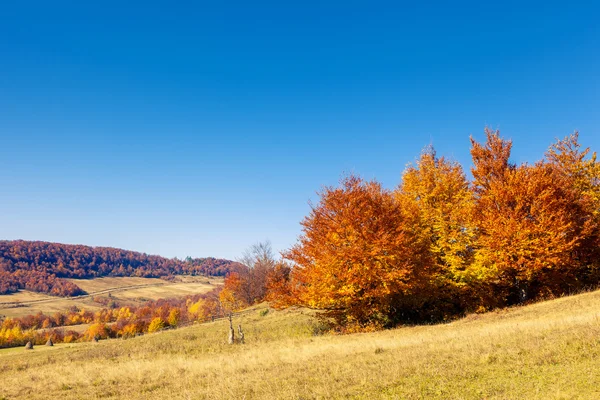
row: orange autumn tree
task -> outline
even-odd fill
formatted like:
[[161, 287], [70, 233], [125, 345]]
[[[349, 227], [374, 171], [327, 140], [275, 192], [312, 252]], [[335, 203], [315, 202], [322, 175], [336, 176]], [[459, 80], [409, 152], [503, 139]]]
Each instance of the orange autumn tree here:
[[425, 247], [412, 230], [414, 223], [411, 214], [406, 212], [390, 191], [384, 189], [375, 181], [364, 181], [354, 175], [341, 180], [340, 188], [326, 187], [320, 194], [320, 202], [302, 222], [303, 234], [296, 245], [283, 255], [294, 264], [290, 277], [289, 287], [296, 304], [325, 311], [325, 315], [333, 318], [338, 325], [362, 327], [369, 326], [386, 326], [394, 323], [404, 305], [418, 298], [417, 294], [424, 275], [428, 273], [428, 265], [421, 260], [421, 250]]
[[265, 300], [269, 302], [272, 307], [279, 309], [284, 308], [295, 303], [295, 297], [290, 282], [290, 278], [292, 270], [292, 266], [288, 263], [284, 262], [278, 262], [268, 274], [266, 283], [267, 293]]
[[597, 160], [596, 153], [590, 153], [590, 148], [583, 148], [579, 142], [579, 132], [574, 133], [554, 143], [546, 153], [545, 161], [551, 165], [564, 182], [575, 191], [574, 207], [577, 211], [573, 216], [580, 238], [581, 244], [572, 255], [573, 268], [578, 268], [577, 274], [581, 286], [595, 284], [600, 277], [600, 164]]
[[[409, 202], [417, 212], [415, 231], [428, 245], [429, 258], [432, 262], [431, 289], [436, 291], [431, 302], [437, 303], [436, 309], [443, 305], [437, 300], [444, 298], [444, 306], [451, 313], [455, 313], [460, 305], [462, 294], [471, 290], [469, 288], [484, 277], [471, 268], [474, 253], [473, 251], [476, 234], [472, 221], [473, 195], [469, 187], [469, 183], [460, 165], [443, 157], [438, 158], [433, 147], [429, 146], [422, 153], [415, 165], [410, 165], [403, 174], [401, 184], [395, 192], [396, 198], [406, 206]], [[429, 310], [429, 314], [436, 310]]]
[[487, 140], [484, 146], [473, 140], [471, 152], [474, 164], [475, 219], [478, 231], [477, 251], [474, 268], [484, 271], [486, 275], [495, 277], [488, 282], [494, 290], [494, 303], [487, 306], [519, 303], [531, 298], [546, 294], [560, 294], [574, 284], [573, 263], [572, 256], [582, 242], [582, 237], [577, 221], [580, 209], [577, 204], [578, 193], [557, 171], [552, 165], [542, 162], [532, 165], [525, 164], [517, 166], [509, 162], [512, 143], [500, 137], [499, 132], [486, 131]]
[[558, 173], [563, 177], [569, 180], [570, 184], [577, 190], [581, 197], [580, 201], [585, 201], [586, 205], [587, 211], [596, 216], [600, 213], [600, 164], [597, 160], [597, 155], [595, 152], [590, 154], [590, 148], [582, 149], [579, 140], [579, 132], [574, 133], [562, 139], [551, 145], [546, 154], [545, 160], [554, 166]]
[[88, 329], [85, 331], [84, 335], [88, 340], [92, 340], [93, 338], [104, 339], [108, 338], [111, 334], [110, 329], [106, 324], [102, 323], [95, 323], [90, 325]]
[[223, 288], [219, 294], [219, 300], [222, 308], [228, 313], [235, 311], [248, 306], [249, 304], [243, 295], [244, 291], [245, 293], [244, 286], [245, 282], [244, 281], [237, 272], [230, 272], [225, 279]]

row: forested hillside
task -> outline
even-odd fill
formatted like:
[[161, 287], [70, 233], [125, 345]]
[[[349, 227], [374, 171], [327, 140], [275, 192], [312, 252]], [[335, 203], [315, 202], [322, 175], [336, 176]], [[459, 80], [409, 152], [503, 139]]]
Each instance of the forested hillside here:
[[95, 247], [44, 242], [20, 240], [16, 241], [0, 241], [0, 294], [5, 294], [24, 289], [61, 296], [70, 296], [84, 293], [78, 286], [62, 278], [92, 278], [106, 276], [166, 277], [181, 274], [223, 276], [240, 264], [229, 260], [210, 258], [199, 258], [193, 259], [189, 257], [185, 260], [171, 259], [137, 252], [105, 247]]

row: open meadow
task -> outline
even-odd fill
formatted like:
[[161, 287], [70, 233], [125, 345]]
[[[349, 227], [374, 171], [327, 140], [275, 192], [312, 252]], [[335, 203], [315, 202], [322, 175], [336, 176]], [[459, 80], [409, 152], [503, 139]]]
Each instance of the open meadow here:
[[149, 300], [153, 300], [205, 293], [223, 284], [223, 279], [218, 277], [180, 276], [171, 281], [155, 278], [125, 277], [105, 277], [93, 279], [69, 279], [89, 294], [70, 298], [52, 296], [23, 290], [7, 295], [0, 295], [0, 314], [9, 317], [19, 317], [40, 312], [48, 314], [66, 310], [74, 306], [92, 311], [96, 311], [106, 307], [105, 304], [109, 299], [119, 305], [139, 305]]
[[446, 324], [413, 326], [378, 332], [347, 335], [323, 335], [320, 325], [307, 310], [268, 311], [264, 305], [234, 319], [235, 324], [241, 323], [245, 332], [246, 344], [226, 345], [228, 322], [223, 320], [124, 340], [115, 339], [93, 343], [62, 344], [51, 348], [40, 346], [31, 351], [20, 348], [0, 350], [0, 398], [9, 399], [151, 398], [202, 399], [282, 398], [289, 399], [332, 398], [481, 399], [591, 399], [600, 398], [600, 295], [597, 291], [526, 306], [474, 315]]

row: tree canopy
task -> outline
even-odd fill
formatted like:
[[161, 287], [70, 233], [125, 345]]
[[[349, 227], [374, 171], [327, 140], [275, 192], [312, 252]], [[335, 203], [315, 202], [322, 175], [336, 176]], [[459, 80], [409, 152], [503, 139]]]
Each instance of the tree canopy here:
[[338, 187], [327, 187], [320, 192], [320, 200], [302, 223], [303, 232], [298, 241], [284, 256], [293, 265], [275, 269], [270, 286], [274, 292], [269, 295], [277, 306], [298, 305], [319, 309], [345, 329], [387, 326], [404, 321], [427, 321], [451, 318], [469, 311], [480, 311], [573, 292], [598, 283], [600, 279], [600, 166], [590, 149], [582, 149], [576, 133], [556, 142], [541, 160], [533, 164], [515, 164], [510, 161], [512, 142], [501, 137], [499, 131], [486, 130], [484, 144], [471, 139], [472, 179], [468, 179], [459, 164], [438, 156], [432, 147], [427, 147], [416, 162], [405, 170], [400, 185], [393, 191], [386, 190], [376, 180], [366, 181], [354, 175], [343, 178]]

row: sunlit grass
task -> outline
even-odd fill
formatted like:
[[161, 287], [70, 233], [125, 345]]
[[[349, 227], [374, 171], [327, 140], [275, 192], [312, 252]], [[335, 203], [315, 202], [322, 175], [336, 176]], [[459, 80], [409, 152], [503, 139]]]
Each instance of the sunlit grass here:
[[311, 398], [336, 398], [543, 399], [600, 398], [600, 291], [533, 305], [468, 317], [450, 324], [408, 327], [368, 334], [313, 336], [319, 329], [310, 312], [299, 310], [271, 311], [264, 315], [257, 309], [233, 322], [243, 324], [247, 344], [230, 346], [226, 344], [228, 321], [222, 321], [148, 335], [134, 339], [64, 345], [27, 351], [21, 348], [0, 351], [0, 398], [133, 398], [215, 399], [272, 398], [306, 399]]

